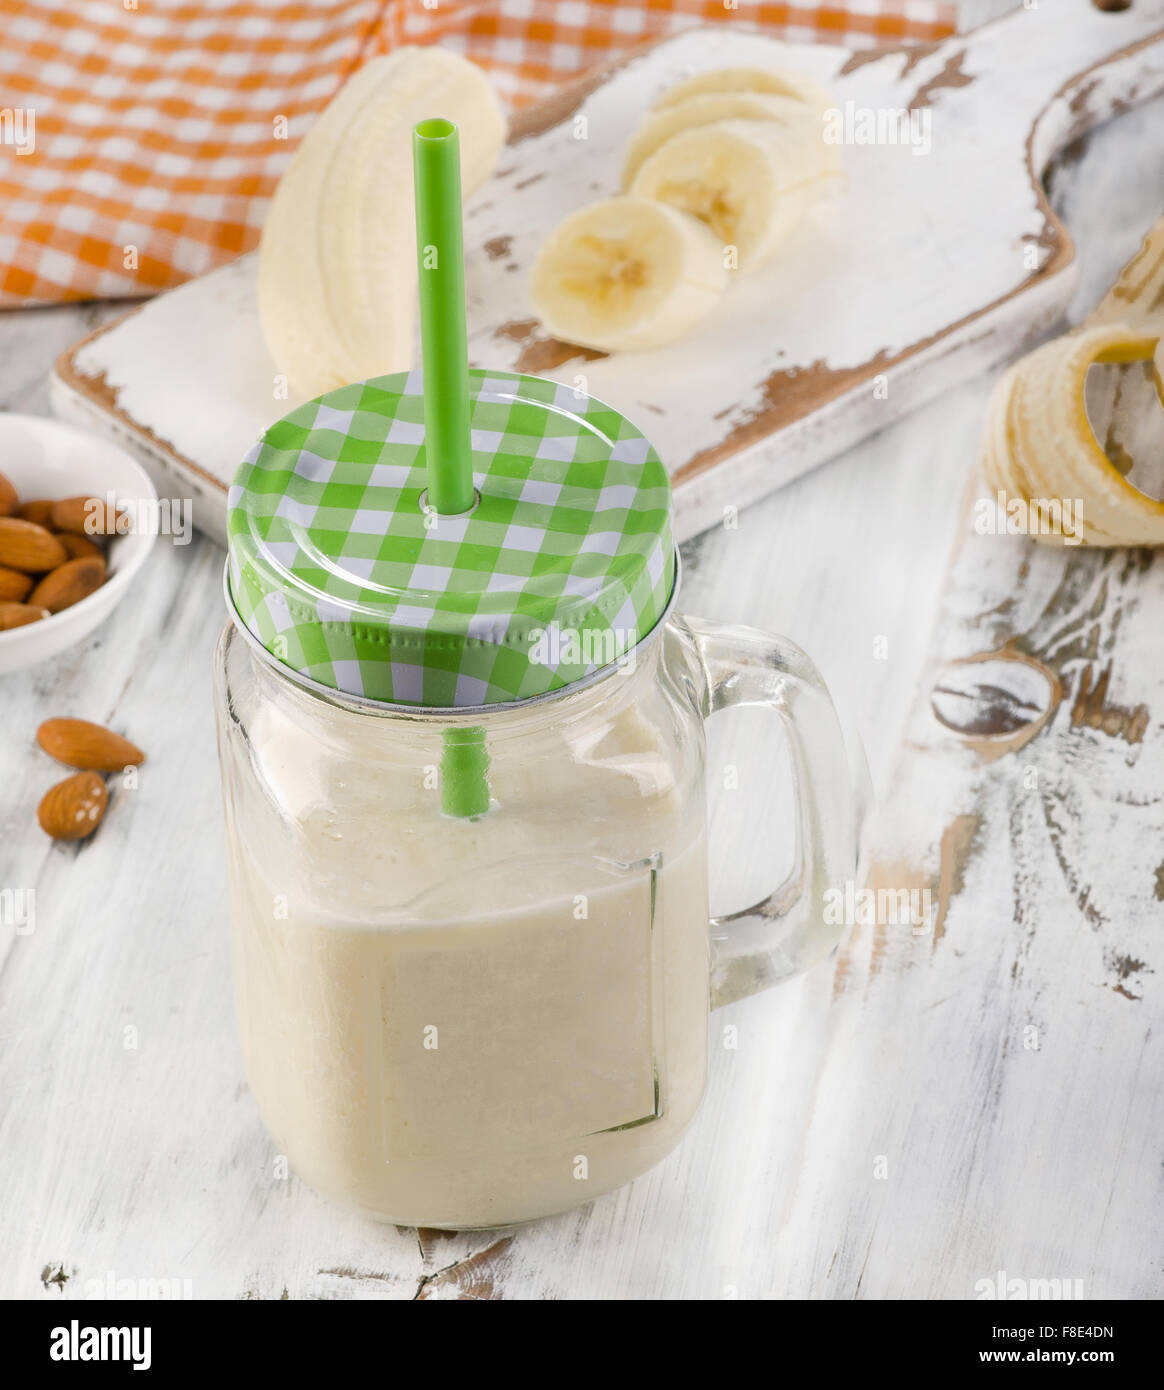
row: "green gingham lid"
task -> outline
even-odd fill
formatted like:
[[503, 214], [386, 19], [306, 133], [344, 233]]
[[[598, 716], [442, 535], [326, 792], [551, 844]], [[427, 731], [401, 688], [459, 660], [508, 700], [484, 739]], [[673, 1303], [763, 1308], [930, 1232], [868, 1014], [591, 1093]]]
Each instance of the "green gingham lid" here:
[[498, 372], [470, 372], [475, 507], [461, 516], [439, 516], [426, 506], [422, 374], [417, 370], [339, 388], [294, 410], [269, 428], [240, 466], [228, 498], [229, 588], [238, 616], [263, 647], [289, 668], [326, 687], [373, 700], [435, 708], [474, 707], [529, 698], [563, 687], [618, 659], [654, 628], [670, 600], [675, 568], [668, 475], [654, 450], [638, 430], [612, 408], [550, 380]]

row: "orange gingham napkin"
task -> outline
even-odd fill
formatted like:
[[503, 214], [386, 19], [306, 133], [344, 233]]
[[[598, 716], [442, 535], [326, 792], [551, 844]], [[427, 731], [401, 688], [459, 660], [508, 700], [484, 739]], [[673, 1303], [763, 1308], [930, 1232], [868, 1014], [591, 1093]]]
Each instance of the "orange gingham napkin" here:
[[0, 308], [82, 298], [145, 296], [213, 268], [257, 244], [267, 200], [298, 141], [350, 72], [368, 57], [406, 43], [441, 42], [487, 69], [504, 101], [519, 105], [628, 46], [696, 24], [723, 23], [800, 40], [825, 39], [854, 47], [905, 39], [926, 40], [954, 32], [954, 6], [934, 0], [800, 0], [788, 5], [747, 0], [442, 0], [432, 9], [415, 0], [0, 0]]

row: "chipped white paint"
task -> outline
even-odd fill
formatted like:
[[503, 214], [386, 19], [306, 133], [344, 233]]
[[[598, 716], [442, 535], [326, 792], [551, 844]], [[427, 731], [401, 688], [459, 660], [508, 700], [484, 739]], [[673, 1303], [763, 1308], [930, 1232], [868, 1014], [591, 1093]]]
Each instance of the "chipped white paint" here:
[[[219, 625], [221, 550], [199, 540], [184, 552], [159, 543], [143, 586], [80, 651], [2, 681], [6, 736], [0, 744], [0, 884], [37, 888], [37, 931], [26, 936], [0, 926], [0, 1296], [80, 1297], [109, 1278], [190, 1280], [196, 1297], [450, 1298], [877, 1297], [966, 1297], [1001, 1268], [1018, 1277], [1082, 1279], [1086, 1296], [1159, 1297], [1159, 1061], [1144, 1037], [1164, 972], [1129, 972], [1121, 996], [1103, 952], [1141, 950], [1150, 858], [1131, 838], [1155, 812], [1113, 800], [1147, 772], [1120, 759], [1159, 757], [1159, 701], [1141, 749], [1063, 728], [1052, 749], [1084, 751], [1102, 780], [1082, 793], [1070, 847], [1112, 920], [1102, 931], [1088, 924], [1056, 861], [1024, 858], [1025, 922], [1016, 928], [1005, 891], [1013, 863], [1000, 826], [992, 831], [941, 937], [889, 941], [873, 970], [874, 932], [861, 929], [842, 964], [715, 1015], [709, 1095], [693, 1130], [661, 1168], [584, 1210], [505, 1235], [420, 1236], [352, 1218], [273, 1170], [274, 1156], [245, 1087], [234, 1037], [226, 946], [221, 831], [209, 688], [210, 649]], [[864, 736], [876, 784], [886, 786], [908, 704], [921, 692], [912, 730], [945, 761], [925, 714], [931, 628], [989, 381], [964, 385], [741, 515], [739, 530], [715, 529], [685, 548], [686, 608], [787, 632], [806, 645]], [[1071, 313], [1077, 320], [1093, 306], [1160, 212], [1156, 167], [1164, 100], [1095, 134], [1083, 158], [1056, 168], [1053, 201], [1079, 243], [1083, 281]], [[741, 711], [712, 721], [714, 904], [722, 912], [754, 899], [774, 878], [771, 817], [783, 800], [764, 712]], [[99, 835], [84, 849], [50, 848], [31, 819], [37, 797], [55, 772], [30, 737], [48, 712], [113, 720], [150, 752], [139, 793], [118, 793]], [[22, 410], [47, 410], [42, 378], [54, 354], [93, 323], [90, 309], [0, 317], [0, 401]], [[944, 607], [953, 631], [933, 652], [968, 652], [999, 635], [986, 611], [1030, 548], [995, 537], [982, 586], [964, 570]], [[1123, 579], [1118, 600], [1144, 640], [1117, 646], [1117, 701], [1133, 705], [1160, 689], [1164, 655], [1143, 619], [1161, 606], [1158, 572]], [[923, 862], [952, 810], [973, 809], [975, 793], [959, 771], [954, 801], [912, 761], [892, 805], [910, 837], [893, 852]], [[1013, 623], [1031, 629], [1049, 573], [1041, 573]], [[1131, 917], [1120, 921], [1116, 888], [1127, 873]], [[1078, 787], [1079, 763], [1052, 772]], [[139, 1028], [138, 1049], [123, 1047], [125, 1026]], [[723, 787], [729, 766], [740, 772], [740, 792]]]
[[[1048, 221], [1027, 168], [1027, 139], [1039, 169], [1061, 145], [1117, 110], [1164, 88], [1164, 42], [1150, 43], [1105, 67], [1115, 53], [1164, 29], [1164, 0], [1141, 0], [1122, 13], [1101, 13], [1087, 0], [1051, 0], [925, 50], [893, 51], [875, 60], [834, 47], [793, 45], [734, 33], [726, 26], [676, 37], [634, 58], [544, 130], [545, 114], [525, 114], [497, 173], [466, 210], [471, 359], [496, 368], [538, 367], [609, 401], [645, 429], [676, 478], [679, 535], [692, 536], [720, 519], [724, 505], [744, 506], [1048, 330], [1070, 298], [1077, 276], [1069, 244]], [[918, 108], [932, 119], [929, 153], [917, 156], [908, 145], [846, 147], [847, 186], [803, 225], [773, 263], [733, 285], [716, 311], [683, 342], [657, 351], [586, 362], [542, 346], [527, 289], [527, 270], [545, 233], [583, 200], [613, 193], [626, 141], [651, 99], [691, 71], [739, 63], [798, 67], [827, 83], [842, 110]], [[272, 396], [275, 370], [261, 341], [254, 305], [253, 256], [158, 299], [63, 362], [54, 397], [58, 412], [127, 435], [172, 491], [195, 492], [200, 525], [221, 535], [226, 482], [252, 439], [288, 406]], [[887, 377], [888, 400], [874, 395], [879, 372]]]

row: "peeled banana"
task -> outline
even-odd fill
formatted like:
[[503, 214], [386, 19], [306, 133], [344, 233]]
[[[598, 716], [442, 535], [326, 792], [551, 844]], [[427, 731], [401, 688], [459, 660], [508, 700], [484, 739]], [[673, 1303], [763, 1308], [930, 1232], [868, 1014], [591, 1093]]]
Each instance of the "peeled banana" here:
[[411, 135], [415, 122], [439, 114], [460, 128], [463, 191], [467, 198], [492, 173], [506, 136], [505, 120], [493, 89], [478, 67], [441, 47], [406, 47], [368, 62], [347, 82], [309, 130], [278, 185], [264, 227], [259, 250], [258, 305], [263, 334], [273, 360], [299, 397], [312, 397], [342, 384], [411, 367], [417, 290]]
[[542, 245], [530, 276], [532, 297], [544, 323], [559, 339], [608, 352], [644, 350], [660, 346], [683, 334], [715, 305], [725, 285], [727, 273], [721, 243], [703, 223], [664, 203], [625, 195], [586, 206], [565, 219]]

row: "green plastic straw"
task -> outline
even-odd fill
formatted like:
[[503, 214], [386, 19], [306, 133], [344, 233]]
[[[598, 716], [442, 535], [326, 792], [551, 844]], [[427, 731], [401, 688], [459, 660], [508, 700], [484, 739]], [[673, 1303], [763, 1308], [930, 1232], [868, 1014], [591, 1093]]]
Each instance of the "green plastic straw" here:
[[485, 744], [485, 730], [479, 726], [460, 729], [449, 729], [444, 732], [440, 779], [442, 811], [445, 815], [464, 818], [482, 815], [489, 811], [490, 797], [488, 781], [489, 759]]
[[424, 385], [425, 444], [429, 503], [439, 515], [461, 514], [471, 508], [474, 499], [471, 452], [459, 141], [457, 127], [445, 119], [428, 119], [413, 127], [413, 145], [420, 312]]
[[[471, 450], [459, 141], [456, 125], [439, 118], [422, 121], [413, 128], [413, 144], [419, 292], [424, 382], [425, 447], [429, 505], [440, 515], [457, 515], [474, 505]], [[488, 758], [483, 727], [446, 729], [442, 737], [441, 802], [443, 814], [463, 819], [485, 814], [489, 809]]]

